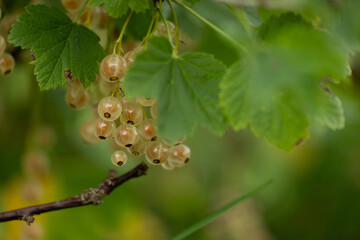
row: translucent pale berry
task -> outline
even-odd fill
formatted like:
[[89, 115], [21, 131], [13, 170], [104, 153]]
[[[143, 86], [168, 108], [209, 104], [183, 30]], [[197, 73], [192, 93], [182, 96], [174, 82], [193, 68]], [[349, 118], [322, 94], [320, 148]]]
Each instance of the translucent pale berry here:
[[123, 107], [129, 103], [133, 102], [133, 101], [128, 99], [124, 97], [121, 97], [120, 100], [122, 107]]
[[105, 81], [99, 74], [97, 78], [97, 79], [100, 92], [104, 95], [107, 96], [111, 95], [116, 85], [116, 83], [115, 82], [111, 82]]
[[172, 170], [176, 168], [167, 160], [165, 162], [160, 165], [166, 170]]
[[134, 144], [138, 143], [139, 139], [139, 135], [136, 128], [132, 125], [128, 124], [122, 124], [115, 130], [114, 134], [114, 138], [117, 144], [123, 147], [131, 148]]
[[133, 64], [134, 62], [136, 57], [143, 49], [143, 47], [139, 47], [127, 52], [124, 56], [124, 57], [126, 61], [128, 66], [134, 65]]
[[107, 121], [113, 121], [117, 119], [121, 115], [122, 109], [121, 103], [117, 98], [109, 96], [110, 97], [106, 97], [101, 100], [98, 105], [98, 113], [100, 118]]
[[168, 157], [168, 149], [166, 145], [164, 145], [161, 141], [157, 141], [152, 143], [147, 147], [147, 148], [145, 152], [146, 159], [152, 164], [155, 165], [161, 164], [161, 163], [165, 162]]
[[70, 12], [76, 12], [80, 11], [82, 6], [83, 6], [84, 2], [84, 0], [63, 0], [61, 1], [65, 9]]
[[75, 109], [81, 109], [85, 107], [89, 104], [90, 100], [90, 95], [88, 91], [84, 89], [82, 85], [80, 84], [74, 83], [67, 91], [65, 96], [65, 100], [67, 104], [71, 107]]
[[4, 37], [0, 35], [0, 54], [4, 53], [6, 48], [6, 41]]
[[[158, 35], [167, 36], [167, 30], [165, 25], [164, 22], [159, 22], [157, 25], [157, 27], [155, 33]], [[168, 25], [170, 31], [170, 35], [173, 37], [175, 34], [175, 26], [172, 22], [168, 21], [166, 21]]]
[[95, 136], [103, 140], [112, 137], [116, 126], [114, 122], [105, 121], [99, 118], [99, 119], [96, 120], [94, 128], [94, 132]]
[[9, 75], [13, 70], [14, 69], [15, 61], [11, 54], [6, 53], [2, 53], [1, 55], [0, 53], [0, 75]]
[[117, 166], [121, 166], [125, 164], [126, 164], [128, 158], [127, 154], [123, 151], [121, 150], [120, 150], [113, 152], [113, 153], [111, 157], [111, 160], [114, 165]]
[[127, 124], [136, 125], [140, 124], [142, 122], [143, 118], [143, 112], [141, 107], [136, 102], [132, 102], [127, 104], [126, 104], [123, 109], [123, 112], [124, 120]]
[[191, 153], [191, 151], [189, 147], [183, 144], [178, 144], [178, 145], [171, 147], [169, 151], [169, 155], [168, 160], [172, 165], [176, 167], [180, 167], [187, 163], [190, 159]]
[[22, 184], [20, 192], [22, 199], [29, 202], [38, 201], [43, 197], [44, 191], [43, 187], [40, 181], [34, 178], [31, 180]]
[[157, 117], [158, 104], [156, 103], [150, 107], [150, 113], [152, 117], [152, 118], [156, 119]]
[[152, 141], [156, 141], [157, 139], [157, 133], [155, 121], [152, 119], [145, 119], [147, 120], [143, 120], [138, 127], [138, 131], [140, 136], [143, 140], [147, 142]]
[[99, 142], [99, 138], [94, 135], [94, 133], [95, 121], [91, 120], [89, 121], [84, 122], [80, 129], [80, 134], [83, 140], [88, 143], [93, 144], [97, 143]]
[[145, 152], [146, 147], [146, 143], [144, 141], [140, 140], [139, 139], [138, 143], [135, 144], [129, 148], [128, 149], [129, 153], [130, 153], [135, 156], [140, 156], [144, 154]]
[[136, 98], [137, 102], [142, 105], [145, 106], [151, 106], [155, 104], [156, 103], [156, 99], [149, 97], [140, 97]]
[[50, 170], [49, 161], [48, 157], [44, 152], [38, 151], [31, 151], [27, 153], [26, 154], [22, 160], [23, 164], [23, 169], [26, 174], [27, 175], [31, 177], [40, 177], [48, 175]]
[[122, 56], [113, 54], [105, 57], [102, 61], [100, 65], [100, 73], [103, 78], [104, 79], [111, 82], [120, 80], [124, 77], [126, 69], [126, 61]]

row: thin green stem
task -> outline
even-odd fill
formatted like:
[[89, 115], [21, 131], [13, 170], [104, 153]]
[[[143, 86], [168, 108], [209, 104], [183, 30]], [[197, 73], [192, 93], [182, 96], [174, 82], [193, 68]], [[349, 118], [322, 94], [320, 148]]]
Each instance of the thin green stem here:
[[174, 237], [170, 239], [173, 240], [179, 240], [183, 239], [198, 230], [205, 226], [214, 220], [219, 216], [238, 204], [239, 203], [249, 198], [254, 195], [254, 194], [267, 187], [274, 182], [272, 181], [274, 180], [269, 180], [257, 187], [251, 191], [227, 204], [221, 208], [213, 212], [198, 222], [194, 224], [187, 229], [181, 232], [177, 235]]
[[210, 27], [226, 39], [232, 43], [244, 52], [248, 54], [249, 54], [246, 48], [240, 43], [226, 33], [216, 26], [203, 17], [197, 13], [192, 9], [180, 1], [178, 0], [172, 0], [176, 3], [182, 7], [191, 14]]
[[172, 4], [170, 0], [167, 0], [168, 3], [170, 7], [172, 14], [174, 18], [175, 27], [176, 41], [175, 47], [174, 50], [175, 54], [177, 54], [178, 49], [180, 42], [180, 35], [178, 21], [176, 14], [176, 13]]
[[86, 1], [83, 5], [75, 21], [77, 24], [79, 22], [81, 15], [82, 15], [85, 8], [89, 1], [90, 0], [86, 0]]
[[168, 24], [163, 14], [162, 13], [161, 9], [159, 9], [159, 12], [160, 16], [162, 19], [165, 25], [167, 32], [168, 37], [170, 42], [172, 46], [174, 46], [173, 43], [171, 35]]
[[159, 12], [155, 11], [152, 17], [148, 30], [146, 35], [143, 39], [139, 44], [137, 47], [137, 50], [139, 50], [141, 45], [142, 45], [143, 43], [146, 48], [146, 44], [148, 40], [151, 35], [153, 27], [157, 18], [158, 18], [158, 13]]
[[115, 43], [113, 51], [113, 54], [117, 54], [120, 55], [122, 51], [122, 39], [125, 33], [126, 28], [128, 24], [133, 13], [133, 11], [131, 11], [128, 16], [122, 28], [119, 36]]

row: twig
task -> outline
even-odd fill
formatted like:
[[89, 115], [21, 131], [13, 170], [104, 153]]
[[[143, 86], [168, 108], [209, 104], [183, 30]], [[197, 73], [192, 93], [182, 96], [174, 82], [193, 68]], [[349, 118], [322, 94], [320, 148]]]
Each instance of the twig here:
[[53, 211], [76, 207], [84, 206], [92, 204], [93, 205], [97, 205], [102, 204], [102, 198], [108, 195], [119, 186], [129, 180], [133, 178], [139, 177], [146, 174], [148, 166], [143, 162], [134, 168], [121, 176], [115, 177], [113, 172], [110, 172], [108, 179], [104, 181], [96, 188], [90, 188], [85, 190], [82, 194], [78, 195], [59, 201], [43, 204], [31, 206], [6, 212], [0, 213], [0, 222], [3, 222], [15, 220], [24, 220], [30, 225], [34, 220], [33, 216], [48, 212]]

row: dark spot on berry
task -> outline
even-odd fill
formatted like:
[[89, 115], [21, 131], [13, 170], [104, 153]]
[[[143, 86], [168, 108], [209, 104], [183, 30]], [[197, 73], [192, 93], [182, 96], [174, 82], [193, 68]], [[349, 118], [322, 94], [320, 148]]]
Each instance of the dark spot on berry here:
[[122, 160], [121, 162], [120, 160], [117, 164], [118, 166], [122, 166], [123, 164]]
[[157, 140], [157, 136], [155, 136], [151, 138], [151, 141], [156, 141]]
[[133, 125], [134, 125], [134, 122], [130, 120], [128, 120], [127, 123]]
[[4, 75], [7, 75], [11, 73], [11, 70], [6, 70], [8, 71], [5, 71]]
[[75, 105], [70, 103], [69, 106], [73, 108], [77, 108], [76, 107]]
[[105, 119], [106, 118], [110, 118], [111, 116], [111, 114], [107, 112], [105, 113], [104, 114]]
[[110, 79], [109, 77], [110, 81], [116, 81], [120, 78], [116, 77], [110, 77]]
[[131, 144], [126, 144], [125, 147], [130, 147], [134, 145]]
[[174, 144], [174, 146], [177, 146], [181, 144], [182, 143], [178, 143]]
[[99, 139], [103, 139], [101, 140], [107, 139], [103, 136], [99, 136]]
[[190, 159], [188, 158], [186, 158], [184, 162], [185, 164], [189, 162]]
[[153, 159], [153, 163], [158, 164], [160, 163], [160, 160], [159, 159], [155, 159], [154, 161]]
[[139, 152], [135, 151], [133, 151], [132, 154], [136, 156], [139, 155]]

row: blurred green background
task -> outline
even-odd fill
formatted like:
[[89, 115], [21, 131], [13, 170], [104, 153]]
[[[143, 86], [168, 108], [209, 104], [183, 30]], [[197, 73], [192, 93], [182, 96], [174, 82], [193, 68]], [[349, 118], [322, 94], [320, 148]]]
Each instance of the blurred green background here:
[[[183, 168], [172, 171], [165, 171], [161, 167], [151, 166], [147, 176], [132, 180], [119, 188], [104, 200], [104, 204], [96, 207], [91, 206], [49, 213], [35, 217], [35, 224], [29, 228], [25, 222], [0, 223], [0, 240], [35, 239], [88, 239], [109, 240], [126, 239], [157, 240], [168, 239], [214, 210], [269, 179], [275, 179], [274, 183], [251, 199], [242, 203], [187, 239], [206, 240], [228, 239], [233, 240], [243, 239], [258, 240], [283, 239], [340, 239], [353, 240], [360, 239], [360, 64], [355, 56], [353, 62], [353, 78], [348, 83], [332, 89], [342, 100], [346, 117], [346, 128], [340, 131], [332, 131], [316, 126], [308, 130], [311, 135], [309, 139], [289, 153], [277, 149], [247, 130], [236, 132], [229, 129], [223, 137], [217, 137], [202, 129], [198, 130], [184, 142], [192, 148], [192, 160]], [[58, 200], [77, 194], [86, 188], [96, 186], [106, 177], [111, 166], [110, 157], [112, 150], [109, 141], [94, 145], [85, 144], [79, 134], [80, 125], [92, 116], [91, 110], [73, 111], [64, 102], [65, 88], [40, 93], [34, 77], [30, 54], [12, 48], [16, 61], [15, 71], [9, 77], [0, 77], [0, 212], [37, 203]], [[184, 32], [193, 33], [188, 36], [192, 48], [212, 53], [227, 64], [231, 64], [237, 57], [232, 55], [232, 48], [226, 45], [220, 37], [178, 9]], [[196, 6], [196, 10], [234, 35], [242, 35], [231, 27], [232, 20], [226, 8], [207, 2]], [[29, 152], [40, 154], [45, 160], [35, 165], [40, 177], [35, 179], [27, 173], [32, 166], [24, 165], [24, 159]], [[120, 175], [145, 159], [141, 158], [131, 158], [126, 165], [117, 169]]]

